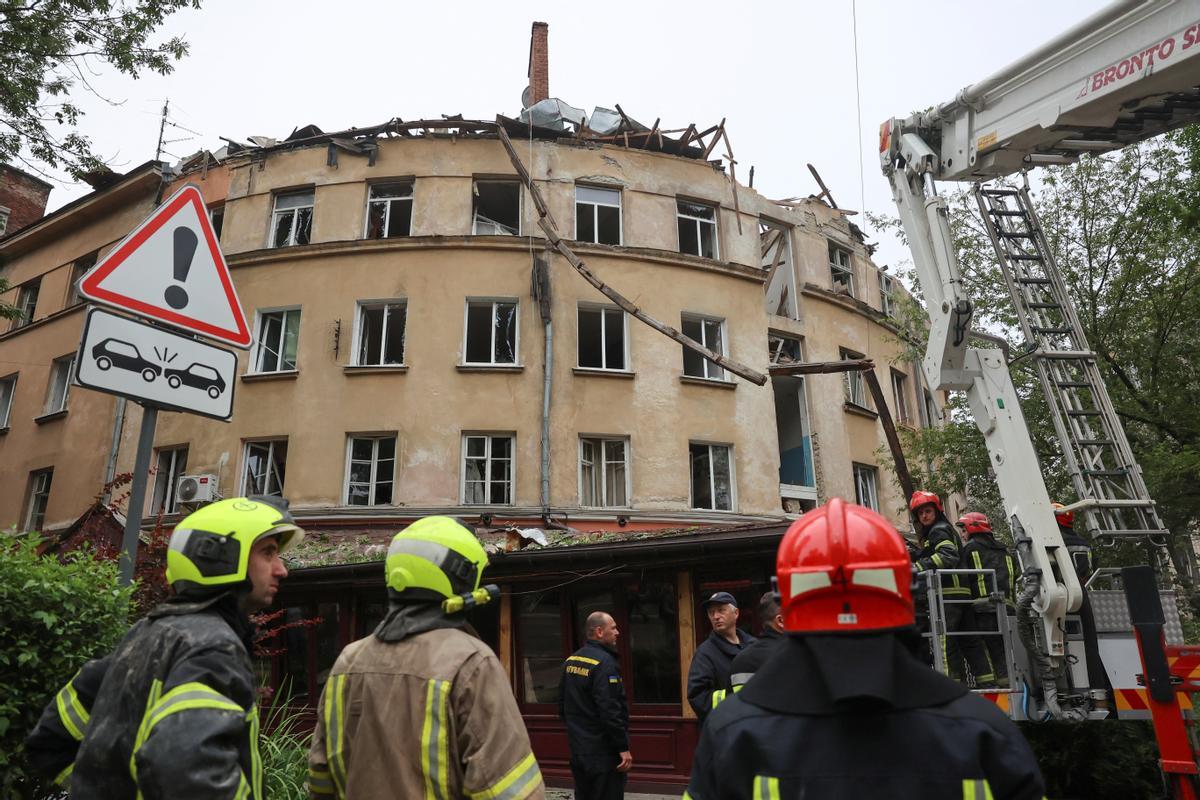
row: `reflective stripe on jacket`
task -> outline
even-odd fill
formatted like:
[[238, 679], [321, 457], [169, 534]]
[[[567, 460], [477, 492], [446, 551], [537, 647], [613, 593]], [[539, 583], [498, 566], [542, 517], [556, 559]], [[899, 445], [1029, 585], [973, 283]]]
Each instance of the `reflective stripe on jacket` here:
[[735, 645], [715, 632], [711, 632], [708, 638], [697, 647], [690, 665], [687, 681], [687, 699], [701, 721], [713, 709], [714, 692], [721, 692], [717, 697], [717, 703], [731, 687], [731, 665], [735, 657], [757, 640], [740, 629], [736, 629], [739, 642]]
[[[916, 555], [913, 561], [918, 571], [957, 569], [961, 567], [961, 540], [943, 515], [936, 521], [924, 535], [922, 548]], [[960, 578], [967, 577], [953, 574], [941, 576], [942, 593], [947, 596], [967, 596], [971, 591]]]
[[559, 713], [566, 725], [571, 756], [574, 761], [592, 764], [601, 770], [614, 767], [620, 762], [619, 753], [629, 750], [628, 735], [628, 710], [625, 688], [620, 675], [616, 652], [595, 641], [590, 640], [564, 662], [560, 685]]
[[47, 705], [38, 723], [25, 742], [25, 749], [28, 760], [37, 771], [60, 786], [65, 786], [71, 775], [80, 743], [84, 737], [91, 711], [110, 662], [110, 657], [88, 661]]
[[431, 800], [521, 800], [545, 797], [542, 777], [506, 673], [489, 646], [463, 630], [442, 628], [421, 632], [399, 641], [384, 641], [372, 635], [348, 645], [339, 656], [322, 691], [309, 759], [308, 793], [315, 798], [353, 798], [394, 797]]
[[994, 570], [994, 577], [984, 572], [977, 575], [963, 576], [971, 579], [966, 582], [973, 598], [978, 599], [988, 598], [994, 591], [1003, 594], [1006, 602], [1015, 603], [1015, 589], [1016, 571], [1014, 559], [1007, 548], [988, 533], [979, 533], [972, 535], [963, 549], [961, 567], [971, 569]]

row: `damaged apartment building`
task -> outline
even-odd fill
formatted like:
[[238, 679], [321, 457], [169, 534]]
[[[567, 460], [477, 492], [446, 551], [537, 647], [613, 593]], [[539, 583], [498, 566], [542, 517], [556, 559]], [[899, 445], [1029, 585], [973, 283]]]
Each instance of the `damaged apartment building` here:
[[918, 367], [902, 359], [892, 312], [903, 290], [873, 262], [862, 234], [828, 196], [775, 201], [740, 183], [726, 125], [642, 125], [618, 106], [586, 113], [548, 96], [546, 26], [534, 25], [527, 107], [517, 118], [397, 120], [331, 134], [309, 124], [281, 140], [253, 136], [170, 168], [154, 162], [104, 180], [94, 192], [0, 238], [6, 301], [24, 312], [0, 338], [0, 523], [67, 541], [108, 481], [132, 470], [141, 407], [70, 385], [84, 315], [76, 281], [177, 186], [191, 182], [202, 190], [256, 342], [240, 359], [232, 422], [160, 413], [145, 520], [169, 526], [204, 499], [256, 493], [285, 495], [309, 534], [280, 600], [294, 618], [320, 617], [320, 625], [290, 631], [286, 651], [273, 665], [274, 681], [289, 678], [295, 704], [312, 704], [339, 649], [370, 630], [383, 613], [382, 557], [392, 533], [423, 514], [454, 514], [472, 522], [496, 552], [489, 575], [505, 589], [500, 601], [478, 611], [477, 627], [505, 663], [547, 776], [566, 776], [566, 747], [554, 706], [561, 659], [576, 646], [583, 617], [597, 606], [613, 611], [621, 628], [636, 760], [632, 785], [677, 784], [686, 777], [697, 732], [683, 689], [692, 650], [708, 631], [697, 601], [718, 588], [734, 592], [748, 611], [768, 585], [775, 547], [790, 517], [834, 495], [858, 501], [906, 525], [877, 412], [862, 373], [785, 374], [794, 363], [869, 359], [898, 425], [934, 425], [942, 401], [925, 390]]

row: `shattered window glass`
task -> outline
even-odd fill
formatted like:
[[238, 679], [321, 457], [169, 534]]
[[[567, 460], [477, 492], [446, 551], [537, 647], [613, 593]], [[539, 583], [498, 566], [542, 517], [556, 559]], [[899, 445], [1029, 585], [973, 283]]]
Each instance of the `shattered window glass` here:
[[692, 507], [699, 509], [722, 510], [732, 510], [732, 494], [731, 455], [729, 446], [695, 443], [689, 444], [691, 463]]
[[277, 195], [275, 199], [272, 231], [272, 247], [282, 247], [306, 244], [310, 242], [313, 213], [314, 193], [309, 191]]
[[[724, 321], [720, 319], [714, 319], [684, 314], [681, 325], [682, 333], [717, 353], [725, 355], [723, 331]], [[724, 380], [724, 371], [722, 367], [689, 348], [683, 348], [684, 374], [689, 376], [717, 380]]]
[[854, 297], [854, 282], [850, 252], [830, 242], [829, 247], [829, 257], [832, 287], [836, 291], [840, 289]]
[[520, 184], [514, 181], [480, 181], [475, 182], [473, 189], [473, 234], [478, 235], [510, 235], [515, 236], [520, 234]]
[[469, 301], [467, 311], [467, 324], [465, 348], [465, 364], [517, 364], [517, 303], [510, 301]]
[[406, 316], [406, 305], [402, 303], [390, 303], [386, 304], [360, 304], [359, 342], [357, 352], [357, 364], [362, 366], [403, 365], [404, 355]]
[[379, 437], [351, 437], [350, 442], [350, 460], [346, 496], [346, 502], [350, 505], [384, 505], [392, 503], [396, 442], [396, 436]]
[[798, 363], [802, 362], [801, 349], [801, 340], [797, 338], [780, 334], [769, 334], [769, 348], [772, 364], [783, 364]]
[[578, 241], [617, 245], [622, 244], [621, 225], [621, 191], [576, 185], [576, 237]]
[[512, 504], [512, 436], [468, 435], [464, 437], [464, 465], [463, 504]]
[[297, 358], [299, 327], [301, 315], [300, 309], [289, 309], [261, 314], [260, 319], [255, 372], [291, 371], [297, 369]]
[[244, 493], [272, 496], [282, 496], [284, 483], [287, 451], [287, 440], [271, 440], [269, 441], [247, 442], [245, 454]]
[[619, 309], [582, 307], [578, 308], [578, 366], [583, 368], [617, 370], [625, 370], [625, 335], [624, 312]]
[[712, 259], [717, 257], [716, 209], [712, 206], [689, 201], [679, 200], [677, 204], [677, 219], [680, 252]]
[[412, 183], [395, 183], [393, 184], [380, 184], [371, 186], [368, 204], [366, 238], [373, 239], [406, 236], [411, 235], [412, 193]]

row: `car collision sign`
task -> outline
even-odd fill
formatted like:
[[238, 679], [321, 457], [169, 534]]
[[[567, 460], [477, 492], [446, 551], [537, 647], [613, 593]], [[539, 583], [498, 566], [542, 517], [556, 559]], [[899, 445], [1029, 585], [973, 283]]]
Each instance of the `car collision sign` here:
[[75, 380], [80, 386], [150, 402], [162, 408], [190, 412], [224, 420], [231, 418], [237, 361], [234, 353], [164, 329], [93, 307], [88, 313], [81, 345], [76, 358]]

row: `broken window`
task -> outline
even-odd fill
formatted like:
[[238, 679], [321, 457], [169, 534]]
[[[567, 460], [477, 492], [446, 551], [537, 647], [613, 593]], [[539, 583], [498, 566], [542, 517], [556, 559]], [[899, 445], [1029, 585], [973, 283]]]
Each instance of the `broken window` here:
[[51, 371], [43, 414], [47, 415], [67, 410], [68, 397], [75, 363], [75, 354], [73, 353], [54, 360], [51, 366]]
[[10, 330], [15, 330], [28, 324], [33, 321], [40, 289], [40, 277], [24, 284], [19, 288], [16, 307], [20, 313], [19, 317], [14, 318]]
[[798, 301], [796, 297], [794, 270], [792, 264], [790, 242], [790, 226], [760, 218], [758, 224], [760, 251], [760, 264], [767, 274], [766, 283], [765, 305], [767, 313], [799, 320]]
[[307, 191], [276, 195], [272, 227], [272, 247], [282, 247], [307, 244], [310, 240], [313, 215], [314, 193], [311, 189]]
[[618, 245], [622, 244], [621, 194], [619, 190], [605, 189], [576, 185], [576, 241]]
[[677, 221], [680, 252], [712, 259], [718, 258], [717, 240], [716, 207], [686, 200], [677, 200]]
[[28, 531], [40, 531], [43, 526], [53, 477], [53, 468], [49, 468], [35, 471], [30, 473], [30, 490], [27, 502], [27, 510], [24, 529]]
[[[869, 409], [870, 405], [864, 377], [861, 370], [847, 370], [844, 374], [845, 401], [856, 406]], [[851, 361], [864, 359], [864, 355], [841, 348], [840, 354], [843, 361]]]
[[689, 446], [691, 467], [691, 508], [713, 510], [733, 510], [732, 495], [731, 455], [729, 446], [691, 442]]
[[157, 451], [157, 462], [151, 510], [154, 514], [173, 514], [178, 510], [176, 492], [178, 482], [186, 468], [188, 452], [187, 446], [171, 448], [162, 448]]
[[372, 184], [369, 194], [365, 237], [369, 239], [388, 238], [411, 235], [412, 202], [413, 192], [411, 183]]
[[625, 316], [622, 310], [613, 308], [580, 306], [578, 310], [578, 366], [584, 368], [615, 370], [627, 370], [625, 346]]
[[905, 424], [911, 424], [911, 417], [909, 408], [907, 376], [903, 373], [893, 369], [891, 373], [891, 379], [894, 398], [894, 405], [896, 421]]
[[98, 250], [78, 259], [72, 263], [67, 306], [72, 306], [82, 303], [85, 299], [79, 290], [79, 283], [97, 262]]
[[589, 438], [580, 438], [580, 504], [585, 507], [624, 507], [628, 505], [627, 468], [628, 441], [623, 438]]
[[463, 504], [470, 505], [512, 504], [513, 452], [514, 440], [511, 435], [472, 435], [463, 435]]
[[836, 291], [842, 290], [854, 297], [854, 285], [853, 272], [850, 252], [830, 242], [829, 247], [829, 258], [831, 274], [832, 288]]
[[768, 337], [771, 365], [802, 363], [802, 344], [801, 339], [783, 334], [770, 332]]
[[[722, 356], [726, 355], [723, 332], [724, 320], [695, 315], [683, 314], [682, 319], [682, 333]], [[724, 369], [715, 363], [689, 348], [683, 347], [684, 375], [715, 380], [724, 380]]]
[[476, 180], [473, 189], [473, 234], [478, 235], [520, 235], [521, 200], [520, 183], [509, 180]]
[[245, 451], [242, 495], [283, 496], [288, 443], [286, 439], [278, 440], [252, 441], [246, 443]]
[[6, 232], [10, 215], [10, 209], [4, 207], [0, 207], [0, 237], [4, 236]]
[[516, 364], [518, 348], [517, 302], [510, 300], [470, 300], [467, 304], [465, 355], [465, 364], [488, 365]]
[[885, 316], [890, 317], [894, 315], [894, 307], [895, 301], [894, 294], [894, 279], [881, 271], [878, 273], [880, 296], [880, 309]]
[[294, 308], [260, 314], [259, 330], [254, 371], [258, 373], [292, 371], [297, 370], [297, 358], [299, 327], [301, 315], [300, 309]]
[[364, 303], [359, 305], [359, 319], [357, 357], [356, 364], [362, 366], [402, 365], [404, 361], [406, 318], [406, 304], [402, 302], [392, 303]]
[[345, 504], [370, 506], [391, 504], [393, 500], [393, 491], [396, 449], [396, 435], [381, 436], [357, 436], [348, 438], [348, 462], [345, 495]]
[[0, 379], [0, 431], [6, 430], [9, 426], [9, 420], [17, 382], [18, 374], [13, 374]]
[[225, 209], [224, 204], [208, 210], [211, 225], [213, 229], [214, 235], [218, 242], [220, 241], [223, 225], [223, 221]]
[[928, 389], [922, 389], [923, 398], [924, 420], [925, 427], [935, 427], [937, 423], [941, 418], [932, 394]]
[[877, 489], [877, 468], [873, 466], [853, 464], [853, 472], [857, 504], [876, 511], [880, 510]]

